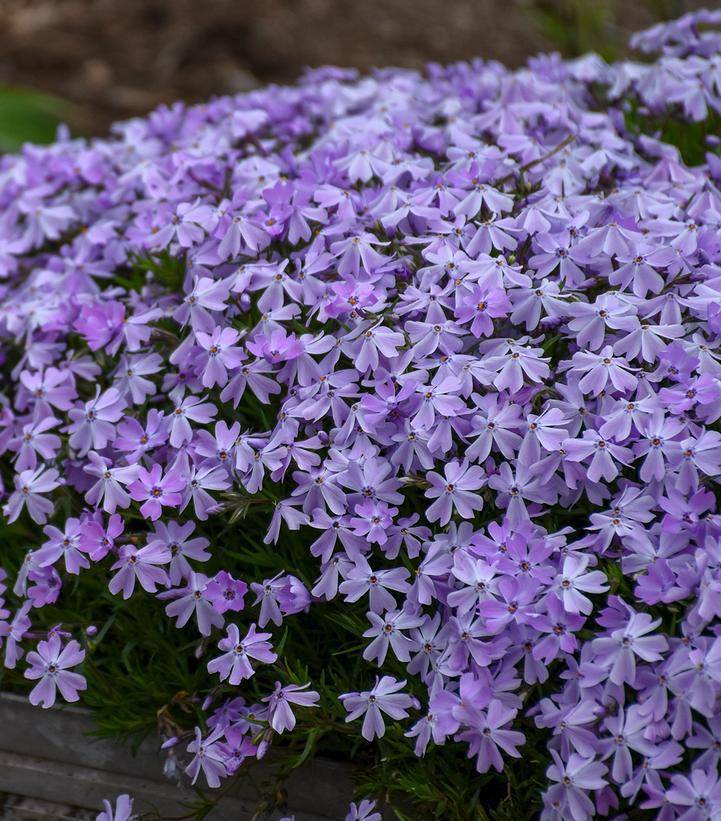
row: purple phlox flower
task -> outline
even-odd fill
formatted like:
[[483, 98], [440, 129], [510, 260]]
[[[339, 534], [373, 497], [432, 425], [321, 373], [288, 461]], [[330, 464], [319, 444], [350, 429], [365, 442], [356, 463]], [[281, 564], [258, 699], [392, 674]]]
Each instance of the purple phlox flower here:
[[547, 770], [547, 777], [555, 783], [544, 795], [544, 804], [551, 806], [559, 813], [559, 818], [565, 818], [575, 821], [584, 821], [595, 816], [595, 808], [587, 792], [602, 789], [606, 784], [605, 776], [608, 768], [592, 758], [585, 758], [572, 752], [565, 764], [553, 748], [550, 752], [555, 762]]
[[666, 794], [668, 801], [680, 810], [679, 821], [699, 821], [716, 818], [721, 810], [721, 782], [717, 771], [713, 770], [692, 769], [689, 777], [675, 773], [671, 778], [671, 785]]
[[233, 407], [237, 407], [248, 386], [252, 392], [262, 403], [268, 404], [270, 395], [281, 393], [281, 386], [266, 375], [273, 372], [273, 366], [263, 358], [251, 363], [243, 364], [238, 371], [223, 389], [221, 393], [221, 402], [232, 401]]
[[358, 601], [365, 593], [369, 593], [369, 605], [371, 610], [377, 613], [387, 610], [394, 610], [396, 606], [396, 600], [389, 590], [404, 593], [410, 589], [408, 582], [409, 571], [402, 567], [374, 571], [365, 557], [359, 554], [354, 557], [354, 565], [344, 573], [344, 580], [339, 587], [339, 591], [345, 595], [345, 601], [352, 602]]
[[186, 483], [181, 474], [171, 469], [164, 474], [161, 465], [154, 463], [150, 471], [139, 467], [137, 478], [130, 484], [128, 489], [131, 498], [136, 501], [143, 501], [139, 511], [143, 516], [153, 521], [157, 520], [161, 515], [163, 506], [178, 507], [182, 501], [182, 494], [179, 492], [185, 488]]
[[291, 492], [293, 497], [303, 496], [303, 512], [310, 514], [319, 509], [325, 511], [326, 505], [333, 514], [339, 515], [346, 512], [347, 502], [346, 495], [339, 486], [339, 474], [330, 468], [334, 466], [324, 463], [316, 468], [312, 468], [308, 471], [296, 471], [292, 475], [297, 487]]
[[82, 467], [85, 472], [98, 479], [85, 495], [87, 503], [94, 506], [101, 505], [103, 510], [108, 513], [114, 513], [118, 507], [125, 508], [129, 506], [131, 499], [124, 487], [135, 481], [140, 470], [140, 465], [132, 464], [126, 467], [111, 467], [112, 462], [93, 451], [87, 454], [88, 463]]
[[283, 616], [287, 616], [302, 612], [307, 612], [311, 602], [311, 597], [307, 588], [299, 578], [291, 574], [285, 574], [279, 579], [280, 583], [276, 590], [276, 594], [278, 605]]
[[636, 656], [647, 662], [660, 661], [663, 657], [662, 653], [668, 649], [667, 639], [661, 635], [647, 636], [662, 623], [660, 619], [653, 620], [647, 613], [633, 613], [626, 625], [611, 632], [610, 636], [594, 639], [592, 643], [594, 662], [609, 671], [609, 679], [615, 684], [621, 685], [627, 683], [633, 686], [636, 676]]
[[630, 360], [638, 360], [639, 356], [646, 363], [655, 363], [668, 346], [667, 340], [672, 340], [684, 336], [685, 332], [683, 326], [679, 323], [652, 324], [645, 322], [614, 343], [614, 353], [623, 355]]
[[575, 353], [570, 363], [571, 373], [583, 374], [579, 382], [579, 386], [584, 395], [598, 396], [606, 387], [609, 382], [615, 391], [624, 392], [635, 389], [638, 383], [637, 377], [631, 372], [632, 368], [625, 359], [614, 356], [612, 347], [608, 344], [598, 354], [585, 351]]
[[38, 456], [47, 461], [53, 460], [61, 445], [61, 441], [58, 436], [47, 432], [60, 424], [59, 420], [51, 415], [33, 422], [24, 424], [20, 433], [10, 441], [9, 448], [17, 453], [15, 464], [16, 471], [21, 472], [28, 470], [36, 470], [38, 463]]
[[527, 462], [537, 461], [542, 455], [541, 448], [550, 453], [558, 450], [561, 446], [568, 433], [567, 429], [568, 421], [564, 413], [558, 408], [548, 407], [540, 415], [530, 414], [525, 419], [525, 435], [518, 455], [520, 460]]
[[72, 408], [68, 413], [72, 423], [68, 428], [70, 434], [69, 445], [76, 450], [80, 456], [84, 456], [91, 448], [95, 450], [102, 450], [108, 442], [115, 438], [115, 423], [121, 418], [123, 410], [126, 406], [126, 402], [118, 391], [114, 388], [110, 388], [101, 394], [99, 386], [94, 399], [85, 403], [83, 408]]
[[476, 557], [464, 551], [457, 550], [453, 556], [452, 565], [452, 575], [461, 582], [463, 587], [448, 593], [447, 600], [449, 605], [457, 610], [458, 614], [462, 615], [472, 610], [476, 611], [479, 602], [495, 595], [497, 588], [498, 569], [484, 560]]
[[61, 411], [68, 411], [77, 395], [70, 372], [53, 367], [48, 367], [47, 369], [34, 373], [24, 370], [20, 373], [20, 383], [34, 403], [35, 417], [42, 418], [50, 414], [51, 407]]
[[246, 636], [241, 640], [237, 625], [230, 623], [227, 629], [227, 636], [219, 641], [218, 647], [225, 653], [208, 663], [208, 672], [217, 673], [222, 681], [228, 680], [231, 685], [236, 686], [243, 680], [254, 676], [254, 671], [249, 659], [267, 663], [274, 663], [277, 659], [277, 655], [273, 652], [271, 643], [267, 640], [271, 637], [271, 633], [257, 633], [255, 624], [251, 624]]
[[509, 322], [516, 324], [524, 323], [525, 329], [529, 331], [534, 330], [542, 323], [555, 322], [569, 314], [569, 307], [565, 304], [571, 295], [562, 292], [558, 283], [547, 278], [532, 286], [510, 289], [509, 294], [513, 307]]
[[629, 335], [639, 327], [639, 322], [636, 309], [634, 305], [613, 295], [607, 294], [600, 294], [593, 303], [575, 302], [568, 305], [567, 310], [573, 318], [568, 322], [569, 330], [575, 334], [577, 345], [581, 348], [595, 351], [603, 346], [608, 329], [625, 331]]
[[122, 794], [117, 796], [115, 807], [107, 799], [103, 800], [104, 811], [96, 816], [96, 821], [131, 821], [137, 817], [132, 811], [133, 807], [133, 799], [127, 794]]
[[586, 475], [591, 482], [598, 482], [603, 479], [610, 483], [618, 474], [619, 470], [616, 461], [628, 466], [634, 455], [631, 450], [601, 436], [598, 432], [591, 430], [585, 430], [581, 439], [565, 439], [562, 444], [565, 458], [572, 462], [580, 462], [590, 458], [590, 462]]
[[259, 334], [246, 343], [247, 348], [258, 357], [262, 357], [271, 364], [275, 364], [295, 360], [304, 353], [304, 345], [293, 333], [289, 334], [283, 329], [278, 328], [268, 335], [264, 334]]
[[[465, 333], [463, 328], [456, 323], [445, 318], [438, 321], [427, 321], [423, 322], [407, 321], [406, 326], [412, 346], [412, 352], [415, 360], [420, 360], [431, 355], [438, 350], [443, 354], [448, 355], [459, 352], [462, 348], [462, 343], [460, 339]], [[401, 338], [397, 341], [402, 344], [402, 335], [398, 334]]]
[[[575, 752], [584, 757], [592, 757], [596, 754], [599, 741], [594, 729], [602, 710], [592, 698], [580, 691], [581, 700], [576, 703], [559, 703], [549, 698], [545, 698], [540, 701], [535, 719], [536, 726], [553, 728], [553, 735], [560, 739], [560, 754], [566, 759], [571, 752]], [[580, 667], [573, 672], [578, 672], [583, 680]]]
[[177, 403], [171, 415], [170, 444], [177, 449], [193, 438], [191, 423], [206, 424], [212, 420], [217, 413], [217, 408], [209, 402], [204, 402], [201, 397], [193, 396], [187, 396]]
[[386, 714], [396, 721], [407, 717], [409, 708], [418, 706], [417, 700], [409, 695], [399, 692], [406, 684], [405, 680], [399, 681], [390, 676], [384, 676], [380, 678], [376, 677], [376, 682], [371, 690], [357, 693], [347, 693], [339, 696], [347, 712], [346, 723], [365, 715], [361, 732], [364, 739], [370, 741], [385, 734], [385, 725], [382, 713]]
[[571, 234], [567, 229], [556, 233], [548, 233], [544, 231], [534, 236], [534, 242], [540, 252], [530, 257], [529, 263], [535, 269], [537, 277], [541, 278], [546, 277], [557, 269], [561, 279], [568, 287], [575, 287], [581, 285], [586, 279], [581, 267], [585, 265], [583, 257], [576, 250], [576, 246], [571, 243]]
[[148, 397], [154, 394], [156, 390], [155, 384], [149, 379], [144, 377], [160, 372], [163, 361], [160, 354], [150, 354], [122, 358], [115, 373], [115, 377], [113, 385], [123, 397], [127, 398], [128, 393], [133, 404], [142, 405]]
[[242, 610], [244, 606], [244, 596], [248, 589], [247, 584], [241, 580], [236, 580], [226, 571], [221, 571], [209, 581], [205, 591], [206, 596], [218, 612], [224, 613], [230, 610], [236, 612]]
[[549, 664], [561, 653], [572, 653], [576, 651], [578, 643], [574, 633], [580, 630], [586, 620], [583, 616], [572, 613], [567, 613], [560, 598], [554, 594], [548, 594], [543, 603], [547, 611], [531, 620], [535, 629], [547, 635], [540, 639], [533, 648], [534, 658], [541, 659], [545, 664]]
[[227, 769], [229, 775], [233, 775], [248, 757], [256, 757], [259, 748], [253, 743], [247, 734], [246, 728], [239, 726], [227, 726], [224, 731], [225, 739], [221, 746]]
[[476, 404], [477, 412], [471, 419], [472, 429], [467, 435], [476, 439], [465, 451], [465, 457], [471, 461], [484, 462], [493, 449], [500, 451], [506, 459], [513, 459], [521, 444], [522, 438], [517, 431], [522, 429], [523, 423], [520, 406], [513, 404], [501, 404], [497, 395], [485, 396], [473, 394], [472, 398]]
[[281, 686], [280, 682], [276, 681], [273, 693], [262, 700], [268, 704], [268, 722], [275, 732], [282, 733], [286, 730], [291, 730], [295, 727], [296, 719], [289, 704], [307, 707], [317, 706], [321, 696], [315, 691], [305, 689], [310, 687], [310, 681], [304, 685], [296, 685], [292, 684]]
[[275, 504], [273, 515], [263, 540], [264, 544], [276, 544], [280, 536], [280, 531], [281, 521], [285, 522], [289, 530], [294, 531], [299, 530], [302, 525], [308, 525], [310, 522], [310, 517], [302, 511], [297, 509], [301, 501], [289, 500], [283, 500]]
[[106, 347], [111, 354], [116, 354], [122, 340], [122, 332], [125, 319], [125, 307], [122, 303], [115, 301], [104, 302], [97, 302], [82, 306], [78, 317], [74, 324], [74, 329], [84, 337], [91, 351], [95, 351]]
[[365, 315], [365, 309], [376, 310], [383, 305], [372, 283], [360, 281], [354, 277], [348, 277], [344, 280], [331, 285], [332, 291], [335, 295], [335, 299], [326, 309], [327, 315], [331, 317], [339, 317], [348, 315], [352, 318]]
[[62, 484], [59, 472], [53, 468], [47, 469], [42, 465], [34, 470], [25, 470], [14, 477], [15, 490], [10, 496], [2, 511], [10, 524], [18, 518], [24, 506], [27, 506], [30, 517], [38, 524], [44, 524], [52, 512], [54, 504], [42, 495], [50, 492]]
[[679, 763], [683, 755], [683, 746], [672, 740], [667, 740], [653, 747], [653, 751], [648, 755], [644, 757], [631, 776], [621, 785], [620, 793], [633, 804], [640, 789], [650, 786], [652, 791], [658, 783], [658, 771], [667, 769]]
[[506, 636], [497, 637], [487, 641], [482, 640], [489, 635], [483, 618], [475, 616], [474, 612], [468, 612], [462, 615], [453, 616], [448, 620], [447, 631], [448, 645], [438, 663], [438, 669], [445, 676], [456, 676], [469, 668], [469, 658], [480, 667], [487, 667], [494, 661], [504, 656], [510, 643], [510, 638]]
[[346, 487], [356, 492], [350, 497], [352, 501], [362, 501], [366, 498], [392, 504], [400, 504], [405, 500], [399, 490], [402, 486], [402, 481], [395, 476], [396, 472], [391, 464], [377, 457], [371, 457], [361, 462], [353, 461], [348, 462], [340, 475], [340, 482]]
[[610, 284], [618, 286], [625, 291], [630, 285], [634, 295], [642, 299], [646, 297], [649, 291], [655, 294], [660, 293], [664, 285], [664, 277], [657, 271], [664, 268], [675, 260], [675, 254], [672, 248], [666, 247], [656, 247], [650, 243], [642, 247], [636, 246], [635, 253], [619, 254], [616, 259], [622, 264], [610, 273], [608, 278]]
[[182, 513], [192, 499], [195, 514], [200, 521], [206, 521], [208, 516], [222, 509], [222, 505], [214, 500], [208, 490], [226, 490], [231, 487], [231, 482], [226, 465], [216, 465], [205, 463], [199, 465], [189, 464], [183, 453], [173, 466], [173, 470], [178, 472], [182, 475], [184, 485], [179, 508]]
[[256, 606], [260, 603], [260, 612], [258, 620], [259, 627], [263, 627], [270, 621], [279, 626], [282, 624], [283, 616], [279, 604], [279, 597], [280, 593], [286, 586], [286, 581], [282, 573], [278, 573], [274, 578], [265, 580], [261, 583], [251, 583], [251, 591], [256, 594], [256, 599], [252, 605]]
[[409, 558], [415, 558], [420, 554], [423, 542], [429, 539], [431, 535], [430, 529], [424, 525], [417, 524], [421, 518], [417, 512], [408, 517], [403, 517], [394, 525], [389, 534], [389, 541], [383, 546], [383, 552], [387, 559], [392, 560], [396, 558], [402, 545]]
[[692, 735], [686, 739], [686, 745], [690, 748], [704, 751], [694, 760], [699, 769], [716, 770], [721, 762], [721, 716], [715, 716], [707, 719], [705, 723], [694, 722]]
[[423, 757], [431, 740], [439, 746], [444, 744], [448, 734], [446, 724], [443, 719], [437, 712], [433, 712], [433, 707], [431, 706], [429, 711], [416, 722], [404, 735], [409, 738], [416, 738], [416, 742], [414, 746], [414, 753], [419, 757]]
[[207, 576], [199, 573], [191, 572], [187, 577], [187, 587], [179, 589], [173, 589], [157, 594], [160, 599], [175, 598], [165, 609], [168, 616], [177, 618], [176, 627], [181, 628], [185, 626], [193, 615], [195, 615], [200, 633], [204, 636], [210, 635], [213, 626], [222, 627], [224, 623], [224, 618], [213, 606], [207, 598], [205, 593], [208, 582]]
[[382, 817], [380, 813], [375, 811], [376, 807], [376, 801], [368, 799], [364, 799], [357, 803], [351, 802], [349, 809], [344, 821], [382, 821]]
[[689, 493], [697, 491], [699, 487], [699, 473], [711, 477], [717, 477], [721, 472], [721, 434], [715, 431], [705, 430], [698, 437], [686, 437], [680, 441], [670, 444], [669, 449], [673, 466], [678, 470], [678, 481], [676, 487], [681, 493]]
[[626, 487], [621, 494], [613, 499], [609, 510], [599, 514], [591, 514], [589, 531], [598, 531], [598, 538], [597, 549], [603, 553], [609, 547], [615, 535], [624, 542], [646, 538], [646, 528], [643, 526], [653, 518], [652, 508], [656, 505], [653, 497], [644, 493], [642, 488]]
[[32, 585], [27, 588], [27, 596], [31, 601], [34, 608], [40, 608], [50, 604], [54, 604], [58, 599], [62, 586], [62, 580], [57, 570], [53, 567], [49, 566], [44, 568], [39, 568], [28, 573], [28, 577]]
[[598, 431], [604, 438], [612, 438], [619, 442], [621, 442], [629, 437], [633, 424], [638, 430], [648, 415], [652, 414], [656, 411], [655, 402], [650, 397], [641, 399], [627, 400], [617, 400], [611, 408], [604, 413], [604, 421]]
[[363, 232], [357, 235], [335, 242], [330, 247], [330, 251], [338, 260], [338, 272], [342, 278], [348, 275], [357, 276], [361, 270], [369, 275], [388, 262], [390, 258], [375, 250], [374, 246], [384, 246], [390, 244], [380, 240], [372, 234]]
[[204, 458], [217, 460], [221, 464], [233, 464], [235, 446], [241, 431], [240, 423], [236, 422], [230, 426], [223, 420], [217, 422], [212, 435], [207, 431], [203, 430], [198, 431], [193, 442], [196, 454]]
[[449, 522], [454, 508], [462, 518], [469, 519], [473, 517], [475, 511], [481, 510], [483, 506], [483, 499], [473, 492], [481, 488], [487, 481], [484, 471], [476, 465], [470, 466], [467, 460], [454, 460], [446, 464], [443, 476], [433, 470], [425, 476], [432, 486], [426, 491], [425, 496], [436, 500], [427, 508], [426, 515], [429, 522], [439, 521], [442, 526]]
[[585, 594], [599, 594], [608, 591], [608, 586], [605, 574], [599, 570], [586, 571], [592, 557], [586, 555], [571, 555], [565, 557], [561, 571], [556, 577], [554, 584], [554, 590], [563, 603], [563, 606], [567, 613], [588, 615], [592, 610], [592, 602]]
[[404, 334], [378, 324], [370, 325], [361, 324], [345, 338], [342, 347], [343, 352], [352, 359], [355, 369], [361, 374], [365, 374], [369, 369], [376, 370], [380, 363], [380, 355], [390, 360], [397, 356], [399, 348], [406, 344]]
[[634, 446], [634, 452], [637, 458], [645, 456], [639, 474], [642, 481], [649, 482], [654, 479], [661, 481], [667, 473], [667, 463], [678, 450], [680, 446], [674, 440], [684, 429], [685, 423], [677, 417], [666, 418], [662, 410], [656, 410], [652, 415], [643, 417], [637, 421], [637, 427], [642, 437]]
[[222, 260], [237, 259], [241, 253], [251, 256], [264, 248], [269, 244], [271, 237], [262, 227], [256, 219], [238, 212], [232, 215], [228, 213], [218, 221], [218, 225], [214, 232], [214, 236], [220, 241], [215, 252], [215, 260]]
[[428, 546], [426, 555], [417, 567], [415, 573], [415, 578], [411, 588], [408, 592], [408, 601], [413, 604], [430, 604], [437, 595], [438, 591], [435, 579], [441, 584], [441, 580], [446, 578], [453, 563], [452, 557], [443, 543], [435, 543]]
[[186, 294], [183, 302], [175, 311], [173, 316], [182, 326], [189, 322], [196, 332], [200, 330], [211, 333], [215, 326], [212, 313], [225, 311], [226, 303], [229, 296], [230, 284], [227, 280], [195, 276], [191, 290]]
[[413, 642], [401, 631], [420, 626], [423, 622], [423, 617], [401, 610], [386, 613], [382, 617], [377, 613], [370, 611], [366, 614], [372, 626], [363, 633], [364, 637], [373, 639], [363, 652], [363, 658], [369, 661], [375, 660], [378, 666], [382, 666], [390, 646], [397, 660], [410, 661], [410, 652], [413, 647]]
[[228, 380], [228, 370], [237, 369], [242, 364], [243, 358], [242, 348], [235, 346], [241, 336], [235, 329], [226, 327], [222, 328], [217, 326], [211, 334], [201, 331], [197, 331], [195, 336], [198, 343], [205, 353], [199, 360], [198, 364], [202, 366], [201, 380], [204, 387], [210, 388], [216, 385], [225, 386]]
[[46, 526], [43, 530], [48, 539], [36, 553], [34, 557], [39, 567], [46, 567], [55, 564], [62, 556], [67, 572], [78, 575], [80, 570], [90, 566], [82, 539], [82, 526], [80, 520], [76, 518], [68, 518], [65, 523], [64, 532], [51, 525]]
[[604, 742], [606, 749], [602, 756], [603, 761], [613, 756], [611, 775], [617, 783], [622, 784], [629, 780], [633, 773], [631, 750], [647, 756], [652, 755], [655, 751], [655, 747], [644, 736], [648, 721], [647, 717], [641, 714], [637, 705], [632, 705], [628, 710], [620, 709], [617, 715], [607, 717], [604, 721], [605, 728], [611, 734], [611, 738]]
[[507, 577], [501, 578], [495, 586], [497, 593], [497, 598], [489, 598], [479, 601], [477, 611], [484, 620], [486, 629], [489, 635], [497, 635], [504, 631], [511, 623], [521, 624], [527, 623], [534, 614], [532, 605], [537, 595], [537, 583], [526, 577], [520, 576], [515, 578]]
[[492, 699], [485, 712], [480, 712], [478, 719], [470, 728], [459, 733], [457, 739], [469, 741], [468, 756], [476, 756], [476, 770], [481, 773], [486, 772], [492, 767], [501, 772], [503, 768], [503, 761], [499, 749], [511, 757], [518, 758], [522, 755], [517, 751], [517, 745], [523, 744], [525, 740], [523, 733], [508, 729], [507, 726], [517, 714], [517, 710], [508, 708], [498, 699]]
[[119, 514], [115, 513], [108, 516], [107, 526], [104, 526], [102, 516], [98, 511], [91, 516], [85, 516], [82, 522], [80, 540], [80, 545], [83, 551], [87, 552], [93, 562], [101, 561], [115, 546], [115, 542], [124, 533], [125, 523]]
[[131, 464], [136, 462], [145, 453], [167, 443], [170, 421], [162, 412], [152, 409], [148, 413], [145, 428], [135, 418], [125, 417], [117, 424], [117, 435], [113, 443], [113, 448], [123, 453]]
[[388, 539], [388, 529], [392, 524], [393, 518], [398, 512], [397, 508], [389, 506], [383, 502], [376, 502], [372, 500], [366, 500], [355, 505], [354, 511], [356, 515], [350, 518], [350, 524], [357, 535], [365, 537], [368, 542], [384, 545]]
[[209, 541], [203, 537], [189, 538], [195, 529], [195, 525], [192, 521], [181, 524], [171, 521], [166, 523], [159, 521], [155, 523], [155, 531], [149, 535], [148, 544], [160, 544], [169, 550], [171, 555], [169, 574], [170, 580], [173, 585], [177, 585], [180, 581], [189, 577], [193, 571], [188, 559], [203, 562], [208, 560], [212, 556], [206, 549], [209, 545]]
[[511, 339], [492, 341], [492, 346], [483, 362], [485, 369], [497, 374], [493, 380], [493, 384], [499, 391], [508, 390], [511, 395], [520, 391], [524, 384], [526, 378], [532, 383], [540, 383], [550, 375], [550, 369], [548, 365], [549, 358], [542, 356], [544, 349], [531, 346], [529, 337], [522, 337], [516, 340]]
[[197, 199], [193, 202], [182, 202], [177, 205], [175, 214], [171, 215], [168, 225], [153, 235], [153, 247], [166, 248], [171, 242], [175, 241], [183, 248], [189, 248], [195, 245], [199, 245], [206, 233], [212, 231], [216, 223], [213, 210], [210, 206]]
[[37, 649], [28, 653], [27, 660], [29, 667], [24, 674], [25, 678], [39, 680], [29, 695], [30, 702], [34, 705], [40, 704], [43, 708], [50, 708], [55, 702], [58, 689], [65, 701], [74, 702], [79, 700], [78, 692], [87, 689], [85, 677], [68, 669], [82, 663], [85, 657], [85, 652], [80, 646], [78, 642], [73, 640], [63, 647], [61, 637], [56, 633], [52, 633], [49, 638], [38, 643]]
[[192, 783], [195, 784], [199, 775], [202, 771], [210, 788], [216, 788], [220, 785], [220, 781], [227, 773], [221, 740], [224, 735], [224, 727], [215, 727], [207, 737], [203, 738], [200, 728], [195, 727], [195, 739], [188, 746], [187, 751], [195, 756], [185, 769], [185, 773], [192, 778]]
[[452, 418], [466, 411], [466, 405], [458, 395], [460, 383], [456, 377], [451, 376], [443, 379], [434, 384], [417, 385], [416, 390], [422, 400], [418, 410], [412, 419], [414, 425], [423, 430], [431, 430], [438, 416]]
[[437, 662], [445, 648], [445, 637], [440, 633], [441, 625], [440, 615], [436, 613], [432, 617], [424, 615], [422, 624], [410, 631], [410, 637], [413, 644], [412, 652], [415, 652], [407, 667], [408, 672], [414, 675], [419, 675], [422, 680], [432, 686], [433, 679], [437, 677]]
[[142, 548], [138, 549], [130, 545], [120, 548], [118, 560], [112, 565], [111, 570], [118, 571], [109, 582], [109, 591], [115, 595], [122, 590], [123, 598], [128, 600], [134, 591], [136, 579], [144, 590], [151, 593], [155, 593], [158, 585], [168, 585], [170, 581], [166, 572], [160, 565], [165, 565], [171, 561], [171, 553], [161, 542], [152, 542]]
[[28, 615], [32, 606], [32, 601], [25, 601], [17, 610], [10, 622], [0, 622], [0, 641], [5, 638], [5, 645], [4, 666], [9, 669], [15, 669], [18, 660], [22, 658], [24, 651], [20, 645], [31, 625], [31, 621]]
[[539, 470], [539, 464], [530, 464], [519, 459], [516, 463], [515, 476], [511, 465], [507, 462], [502, 463], [497, 474], [488, 476], [488, 485], [499, 493], [498, 502], [506, 507], [506, 517], [512, 526], [516, 526], [529, 519], [529, 514], [524, 500], [542, 503], [554, 503], [558, 495], [552, 483], [544, 479]]

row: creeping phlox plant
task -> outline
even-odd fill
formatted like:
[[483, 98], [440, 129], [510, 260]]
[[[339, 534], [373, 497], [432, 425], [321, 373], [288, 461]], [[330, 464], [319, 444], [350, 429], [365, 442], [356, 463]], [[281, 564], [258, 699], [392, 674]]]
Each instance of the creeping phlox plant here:
[[[721, 523], [718, 482], [721, 471], [721, 60], [720, 13], [702, 12], [640, 34], [634, 44], [658, 59], [607, 65], [595, 55], [572, 61], [542, 55], [514, 73], [493, 62], [428, 67], [426, 74], [388, 69], [365, 78], [333, 67], [312, 71], [295, 87], [267, 89], [190, 108], [178, 104], [121, 125], [108, 140], [60, 140], [0, 160], [0, 332], [3, 374], [0, 443], [4, 492], [2, 543], [4, 687], [27, 689], [33, 705], [81, 700], [95, 709], [101, 732], [132, 737], [158, 728], [171, 774], [214, 789], [265, 755], [281, 763], [279, 779], [316, 752], [355, 759], [360, 795], [383, 796], [400, 817], [585, 819], [596, 815], [696, 819], [721, 817]], [[349, 817], [372, 817], [366, 800]]]

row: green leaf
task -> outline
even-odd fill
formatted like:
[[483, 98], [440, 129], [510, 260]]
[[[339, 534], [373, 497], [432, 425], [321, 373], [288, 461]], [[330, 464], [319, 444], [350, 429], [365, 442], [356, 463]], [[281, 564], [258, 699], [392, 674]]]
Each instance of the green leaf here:
[[55, 137], [57, 128], [60, 123], [63, 106], [62, 101], [51, 96], [20, 88], [0, 88], [0, 150], [7, 152], [17, 151], [25, 142], [42, 143], [50, 143]]
[[317, 740], [322, 735], [322, 731], [318, 728], [312, 728], [308, 733], [306, 743], [303, 750], [300, 755], [296, 758], [292, 764], [292, 768], [298, 768], [306, 761], [313, 750]]

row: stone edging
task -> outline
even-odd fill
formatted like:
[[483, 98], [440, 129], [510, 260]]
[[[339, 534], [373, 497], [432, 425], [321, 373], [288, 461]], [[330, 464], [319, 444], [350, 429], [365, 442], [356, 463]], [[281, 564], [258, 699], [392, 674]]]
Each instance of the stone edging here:
[[[187, 803], [196, 797], [192, 790], [177, 786], [162, 775], [163, 758], [151, 741], [144, 742], [134, 757], [126, 747], [105, 740], [88, 737], [94, 726], [89, 711], [71, 706], [48, 710], [32, 707], [24, 697], [0, 692], [0, 791], [100, 811], [103, 798], [113, 798], [120, 793], [130, 793], [135, 799], [136, 811], [150, 813], [149, 818], [161, 819], [188, 815]], [[337, 762], [313, 759], [295, 771], [286, 782], [288, 797], [287, 813], [295, 813], [296, 821], [335, 821], [345, 816], [352, 793], [351, 767]], [[262, 762], [253, 767], [252, 779], [242, 782], [222, 800], [222, 804], [207, 816], [212, 821], [251, 821], [259, 793], [255, 786], [272, 779], [272, 766]]]

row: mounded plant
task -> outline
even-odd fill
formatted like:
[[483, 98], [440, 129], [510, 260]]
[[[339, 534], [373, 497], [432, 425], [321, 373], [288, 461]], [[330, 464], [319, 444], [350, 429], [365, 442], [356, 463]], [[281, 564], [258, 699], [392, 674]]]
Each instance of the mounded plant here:
[[[33, 705], [79, 700], [94, 710], [99, 733], [126, 740], [157, 733], [168, 755], [166, 771], [199, 787], [198, 818], [266, 753], [279, 761], [279, 779], [317, 753], [354, 761], [360, 799], [349, 819], [378, 819], [374, 798], [400, 819], [584, 819], [596, 816], [706, 819], [720, 814], [721, 521], [718, 512], [721, 459], [721, 42], [719, 13], [701, 12], [637, 35], [642, 63], [538, 56], [517, 72], [480, 60], [416, 72], [384, 69], [368, 77], [334, 67], [310, 71], [295, 87], [275, 87], [190, 108], [177, 104], [117, 126], [108, 140], [60, 139], [0, 160], [0, 468], [5, 486], [1, 539], [3, 688], [28, 692]], [[127, 818], [131, 803], [125, 797], [103, 817]], [[264, 809], [272, 809], [282, 791], [271, 788]]]

